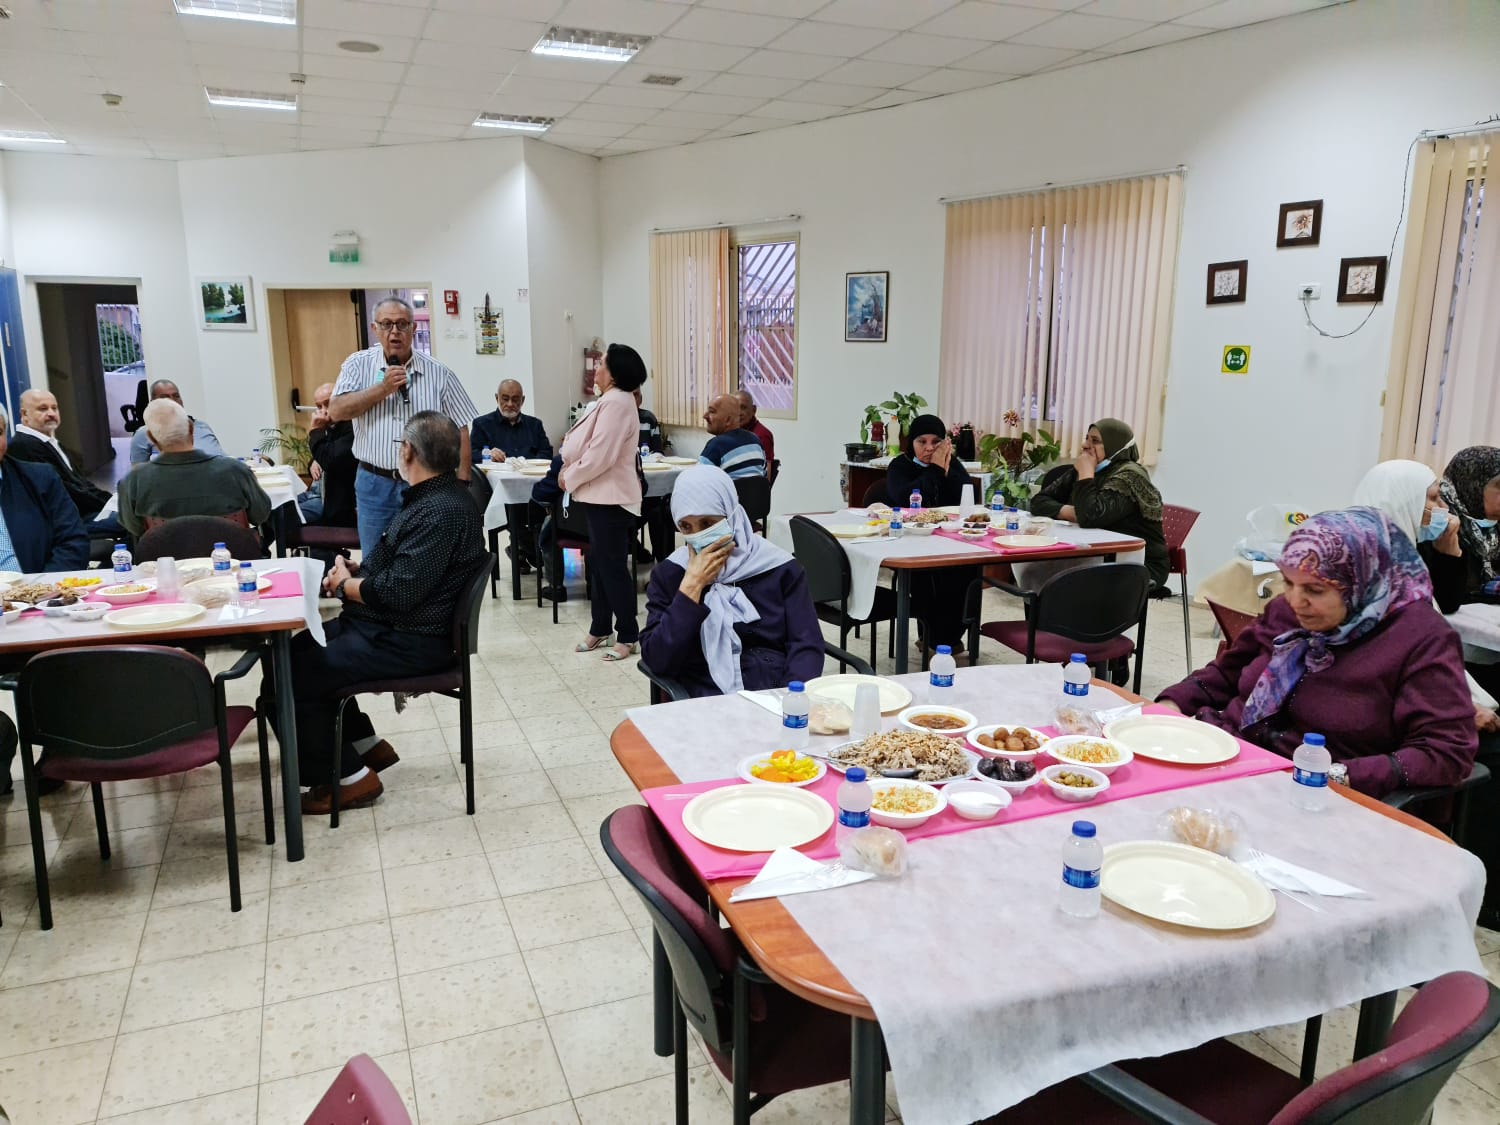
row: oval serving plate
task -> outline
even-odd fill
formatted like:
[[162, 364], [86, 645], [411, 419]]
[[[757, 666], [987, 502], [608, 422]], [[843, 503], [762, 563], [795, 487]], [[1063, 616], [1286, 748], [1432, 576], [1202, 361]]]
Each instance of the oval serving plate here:
[[1138, 757], [1172, 764], [1191, 765], [1206, 765], [1231, 761], [1240, 754], [1240, 745], [1234, 737], [1216, 727], [1185, 716], [1153, 714], [1143, 714], [1106, 724], [1105, 733], [1107, 738], [1125, 745]]
[[1176, 842], [1142, 840], [1106, 845], [1101, 874], [1101, 895], [1118, 905], [1139, 914], [1176, 925], [1205, 930], [1239, 930], [1259, 925], [1275, 915], [1276, 903], [1271, 890], [1251, 873], [1215, 853]]
[[833, 825], [833, 807], [822, 798], [790, 785], [728, 785], [701, 793], [688, 802], [683, 810], [683, 826], [694, 837], [711, 846], [733, 851], [753, 852], [772, 851], [780, 847], [797, 847], [817, 839]]
[[203, 615], [206, 607], [187, 603], [162, 603], [153, 605], [132, 606], [113, 610], [105, 614], [103, 619], [107, 624], [126, 629], [160, 629], [188, 623]]

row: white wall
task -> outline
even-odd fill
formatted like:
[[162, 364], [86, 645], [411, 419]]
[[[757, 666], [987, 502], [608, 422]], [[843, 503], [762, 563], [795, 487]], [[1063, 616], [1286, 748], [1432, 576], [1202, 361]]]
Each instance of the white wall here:
[[12, 236], [10, 207], [8, 193], [6, 186], [5, 161], [5, 153], [0, 152], [0, 264], [7, 268], [15, 268]]
[[[1464, 126], [1500, 109], [1500, 7], [1453, 0], [1356, 0], [1351, 4], [947, 98], [746, 137], [608, 159], [602, 193], [605, 335], [649, 352], [648, 229], [801, 213], [799, 419], [772, 423], [786, 476], [800, 487], [776, 498], [782, 510], [812, 510], [835, 502], [841, 443], [855, 439], [860, 407], [899, 388], [936, 398], [945, 221], [938, 197], [1104, 178], [1184, 164], [1188, 167], [1164, 442], [1157, 477], [1167, 500], [1204, 511], [1190, 550], [1198, 576], [1227, 559], [1250, 507], [1281, 499], [1315, 507], [1341, 506], [1376, 455], [1396, 273], [1367, 328], [1348, 340], [1324, 340], [1305, 327], [1293, 287], [1307, 280], [1323, 284], [1314, 317], [1333, 333], [1352, 329], [1367, 309], [1333, 302], [1339, 257], [1385, 254], [1397, 218], [1404, 156], [1420, 129]], [[889, 343], [842, 343], [843, 274], [890, 269]], [[1280, 202], [1321, 197], [1326, 201], [1320, 247], [1277, 251], [1273, 234]], [[1248, 303], [1207, 309], [1202, 291], [1208, 261], [1249, 258]], [[1249, 377], [1220, 375], [1220, 350], [1227, 343], [1253, 346]]]

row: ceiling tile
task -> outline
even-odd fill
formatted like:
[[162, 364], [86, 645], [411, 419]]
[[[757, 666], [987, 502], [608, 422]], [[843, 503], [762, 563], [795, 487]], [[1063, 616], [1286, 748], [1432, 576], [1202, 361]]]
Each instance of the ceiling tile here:
[[586, 121], [607, 123], [634, 124], [646, 123], [660, 111], [655, 107], [599, 104], [595, 102], [586, 102], [569, 113], [569, 120]]
[[684, 95], [673, 104], [673, 108], [693, 112], [744, 115], [752, 112], [767, 99], [748, 97], [736, 97], [693, 92]]
[[337, 55], [327, 55], [308, 53], [303, 56], [300, 66], [291, 68], [307, 74], [335, 78], [383, 82], [399, 82], [403, 80], [406, 69], [406, 62], [344, 53]]
[[254, 23], [216, 18], [180, 17], [185, 38], [191, 42], [214, 43], [251, 49], [296, 50], [298, 43], [298, 29], [294, 27]]
[[1055, 13], [1031, 8], [969, 0], [963, 2], [919, 26], [918, 30], [927, 33], [1000, 42], [1054, 18]]
[[695, 7], [672, 27], [672, 37], [738, 46], [757, 47], [765, 45], [794, 26], [792, 20]]
[[641, 50], [631, 62], [630, 69], [640, 66], [650, 70], [666, 70], [670, 72], [677, 67], [716, 70], [727, 69], [752, 54], [751, 48], [665, 37], [654, 41]]
[[792, 100], [805, 101], [828, 105], [847, 107], [857, 106], [874, 96], [876, 91], [871, 88], [815, 82], [805, 84], [790, 94]]
[[196, 68], [201, 81], [195, 85], [193, 91], [198, 98], [203, 98], [203, 86], [209, 86], [239, 90], [299, 94], [306, 91], [294, 86], [287, 72], [272, 72], [252, 71], [240, 67], [223, 65], [205, 65]]
[[689, 143], [703, 136], [708, 130], [675, 128], [650, 125], [638, 126], [628, 135], [629, 139], [640, 139], [673, 143]]
[[601, 87], [587, 100], [591, 103], [609, 105], [665, 108], [682, 99], [686, 95], [668, 88], [636, 87], [608, 84]]
[[925, 100], [938, 95], [918, 91], [906, 90], [892, 90], [881, 94], [863, 105], [862, 109], [875, 109], [888, 108], [916, 101]]
[[284, 50], [237, 48], [219, 43], [189, 43], [188, 50], [190, 60], [197, 64], [236, 66], [246, 69], [289, 72], [297, 70], [299, 54], [296, 50]]
[[721, 74], [701, 86], [702, 92], [744, 97], [774, 98], [782, 95], [801, 84], [799, 80], [791, 78], [773, 78], [750, 75], [730, 74]]
[[301, 95], [299, 99], [299, 110], [351, 115], [362, 115], [374, 112], [383, 112], [386, 103], [375, 105], [366, 100], [337, 98], [314, 95]]
[[756, 110], [754, 117], [766, 117], [792, 123], [816, 120], [832, 115], [836, 111], [835, 107], [807, 102], [779, 100], [767, 103]]
[[512, 72], [525, 56], [524, 52], [484, 47], [476, 44], [455, 44], [424, 40], [417, 44], [410, 61], [417, 66], [450, 70], [460, 70], [504, 76]]
[[821, 81], [858, 86], [866, 86], [884, 89], [895, 89], [914, 81], [930, 71], [933, 67], [892, 63], [887, 63], [856, 59], [841, 66], [825, 75]]
[[[556, 22], [555, 17], [567, 0], [503, 0], [506, 13], [510, 18], [548, 23]], [[434, 11], [474, 15], [486, 15], [495, 12], [497, 0], [430, 0]], [[398, 0], [402, 2], [425, 8], [429, 0]]]
[[428, 18], [422, 38], [442, 42], [500, 47], [521, 51], [529, 51], [546, 30], [546, 23], [434, 12]]
[[176, 40], [141, 38], [99, 31], [68, 33], [69, 50], [74, 53], [90, 56], [112, 57], [122, 53], [128, 53], [142, 59], [191, 60], [190, 46], [186, 40]]
[[1147, 30], [1151, 25], [1143, 21], [1118, 19], [1069, 13], [1060, 16], [1042, 25], [1014, 37], [1012, 41], [1018, 44], [1077, 50], [1091, 50], [1121, 38]]
[[[303, 52], [331, 56], [342, 56], [352, 61], [375, 61], [379, 60], [405, 62], [410, 56], [416, 41], [414, 37], [393, 35], [382, 33], [360, 33], [342, 30], [307, 28], [302, 33]], [[382, 49], [378, 54], [364, 55], [341, 51], [338, 44], [352, 38], [358, 38], [375, 44]]]
[[71, 54], [2, 49], [0, 53], [0, 80], [9, 83], [30, 75], [47, 76], [68, 74], [83, 75], [93, 73], [91, 62], [87, 57]]
[[826, 5], [829, 0], [699, 0], [703, 8], [722, 9], [770, 16], [787, 17], [796, 19], [807, 17]]
[[732, 68], [735, 73], [804, 80], [817, 78], [839, 64], [837, 58], [760, 49]]
[[892, 38], [894, 33], [886, 29], [857, 27], [804, 21], [772, 42], [771, 46], [777, 50], [850, 58], [856, 57]]
[[478, 106], [466, 110], [461, 108], [414, 105], [398, 102], [390, 108], [388, 115], [389, 120], [407, 122], [433, 122], [445, 124], [470, 125], [479, 112]]
[[623, 136], [634, 127], [632, 123], [575, 120], [570, 117], [556, 123], [548, 132], [547, 136], [582, 136], [602, 138], [601, 142]]
[[681, 6], [649, 0], [568, 0], [552, 22], [568, 27], [654, 36], [661, 34], [684, 14]]
[[1220, 0], [1090, 0], [1077, 9], [1078, 13], [1121, 18], [1131, 18], [1152, 22], [1173, 20], [1185, 15], [1202, 10], [1216, 4]]
[[395, 83], [364, 82], [345, 79], [328, 78], [317, 75], [309, 75], [303, 92], [313, 95], [358, 99], [365, 99], [376, 102], [388, 102], [396, 93], [398, 88]]
[[907, 85], [910, 90], [934, 94], [949, 94], [987, 86], [1002, 81], [1008, 80], [1009, 76], [989, 72], [944, 69], [935, 71]]
[[498, 94], [492, 96], [483, 103], [482, 110], [486, 112], [514, 115], [562, 118], [577, 106], [577, 102], [550, 100], [518, 95], [506, 95]]
[[667, 147], [667, 143], [649, 141], [642, 138], [624, 138], [612, 142], [605, 147], [608, 152], [616, 154], [624, 154]]
[[649, 124], [687, 129], [708, 130], [717, 129], [731, 122], [738, 115], [693, 112], [675, 109], [660, 110]]
[[425, 86], [448, 89], [491, 91], [499, 86], [506, 76], [505, 72], [491, 73], [477, 72], [454, 66], [422, 65], [411, 65], [407, 71], [405, 86]]
[[598, 83], [564, 82], [511, 75], [494, 91], [497, 95], [530, 97], [555, 101], [582, 102], [598, 87]]
[[[42, 9], [50, 26], [60, 29], [92, 31], [113, 30], [137, 36], [183, 39], [182, 19], [167, 5], [144, 3], [111, 2], [107, 3], [48, 3]], [[27, 15], [14, 2], [6, 4], [18, 21]]]
[[329, 129], [304, 127], [299, 131], [298, 140], [301, 147], [340, 148], [352, 148], [373, 145], [379, 136], [379, 129]]
[[363, 115], [338, 114], [304, 111], [299, 113], [299, 123], [304, 129], [312, 128], [358, 130], [373, 129], [378, 130], [385, 118], [384, 109], [379, 112]]
[[[493, 92], [495, 87], [478, 90], [458, 90], [405, 84], [400, 89], [397, 99], [406, 104], [457, 107], [470, 107], [479, 104]], [[313, 99], [304, 99], [304, 107], [310, 109], [314, 107]]]
[[1172, 23], [1162, 23], [1138, 33], [1110, 43], [1099, 49], [1108, 54], [1121, 54], [1163, 45], [1211, 33], [1211, 29], [1195, 27]]
[[959, 0], [834, 0], [818, 12], [815, 17], [818, 21], [901, 30], [907, 30], [956, 6]]
[[1225, 29], [1309, 11], [1335, 3], [1341, 0], [1223, 0], [1218, 4], [1180, 18], [1179, 22], [1194, 26]]
[[300, 0], [298, 7], [298, 21], [304, 32], [308, 29], [331, 29], [346, 33], [343, 38], [412, 37], [419, 35], [428, 14], [420, 7], [383, 3], [372, 3], [361, 0]]
[[972, 40], [905, 32], [865, 53], [863, 58], [883, 62], [937, 66], [945, 66], [982, 48], [984, 43]]
[[433, 124], [419, 126], [415, 123], [406, 123], [397, 127], [388, 127], [382, 130], [379, 145], [402, 145], [431, 143], [435, 141], [460, 139], [469, 135], [473, 130], [468, 127], [456, 127]]
[[[701, 71], [676, 67], [657, 70], [650, 68], [632, 68], [621, 71], [609, 83], [616, 86], [671, 89], [681, 93], [699, 89], [716, 77], [716, 72], [707, 70]], [[654, 74], [668, 75], [681, 80], [670, 86], [662, 86], [658, 84], [646, 83], [645, 79]]]
[[1075, 52], [1067, 50], [1004, 43], [987, 48], [957, 61], [954, 66], [959, 69], [984, 71], [1014, 76], [1033, 73], [1054, 65], [1072, 56]]
[[609, 80], [626, 67], [627, 63], [598, 60], [568, 59], [533, 54], [529, 52], [514, 52], [513, 72], [517, 74], [533, 77], [564, 81], [588, 82], [596, 84]]

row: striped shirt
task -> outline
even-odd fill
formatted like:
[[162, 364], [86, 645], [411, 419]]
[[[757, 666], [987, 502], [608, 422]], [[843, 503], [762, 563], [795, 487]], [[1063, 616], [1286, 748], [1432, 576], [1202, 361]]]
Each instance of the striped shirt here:
[[[354, 418], [354, 454], [357, 459], [384, 469], [395, 469], [397, 464], [397, 446], [407, 421], [418, 411], [433, 410], [448, 416], [458, 427], [467, 427], [479, 413], [454, 372], [425, 353], [414, 350], [407, 363], [409, 403], [397, 392], [379, 401], [365, 413]], [[343, 364], [333, 392], [334, 396], [367, 390], [384, 380], [386, 366], [382, 350], [379, 345], [351, 354]]]
[[700, 453], [699, 462], [717, 466], [732, 478], [766, 477], [767, 468], [765, 451], [758, 438], [751, 431], [735, 429], [711, 438]]

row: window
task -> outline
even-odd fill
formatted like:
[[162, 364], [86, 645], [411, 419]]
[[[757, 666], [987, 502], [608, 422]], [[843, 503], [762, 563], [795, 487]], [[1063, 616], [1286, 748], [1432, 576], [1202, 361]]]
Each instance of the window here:
[[728, 229], [718, 229], [660, 233], [651, 235], [651, 341], [654, 383], [653, 402], [660, 422], [670, 425], [700, 426], [708, 401], [730, 390], [729, 306], [733, 282], [730, 272], [730, 242]]
[[1500, 150], [1500, 131], [1474, 137], [1440, 138], [1419, 146], [1413, 172], [1413, 186], [1392, 341], [1392, 357], [1385, 398], [1381, 458], [1419, 459], [1440, 471], [1456, 452], [1471, 444], [1492, 444], [1500, 423], [1500, 386], [1495, 377], [1494, 355], [1500, 348], [1500, 326], [1492, 312], [1500, 303], [1500, 224], [1482, 222], [1487, 173], [1494, 154]]
[[1134, 427], [1142, 460], [1152, 464], [1159, 446], [1169, 347], [1171, 304], [1181, 206], [1182, 175], [1168, 174], [958, 202], [948, 205], [939, 386], [939, 408], [948, 423], [971, 422], [984, 431], [1005, 432], [1002, 415], [1014, 409], [1027, 428], [1044, 423], [1068, 451], [1080, 447], [1089, 424], [1103, 417], [1118, 417]]
[[739, 243], [735, 246], [737, 262], [737, 338], [736, 357], [739, 388], [750, 393], [761, 413], [773, 417], [796, 418], [797, 295], [796, 291], [798, 240], [782, 237], [767, 241]]

